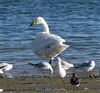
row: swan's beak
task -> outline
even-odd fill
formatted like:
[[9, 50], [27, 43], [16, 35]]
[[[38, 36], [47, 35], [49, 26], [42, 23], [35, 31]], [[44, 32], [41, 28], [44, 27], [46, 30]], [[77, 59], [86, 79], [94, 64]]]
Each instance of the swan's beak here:
[[35, 21], [34, 19], [30, 25], [31, 26], [37, 23], [36, 19]]

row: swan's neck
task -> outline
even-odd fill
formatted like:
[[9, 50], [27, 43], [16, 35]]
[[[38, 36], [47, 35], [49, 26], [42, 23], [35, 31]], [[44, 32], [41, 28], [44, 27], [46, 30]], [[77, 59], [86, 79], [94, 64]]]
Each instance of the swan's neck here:
[[45, 21], [41, 24], [43, 25], [44, 32], [49, 33], [49, 29], [48, 25]]

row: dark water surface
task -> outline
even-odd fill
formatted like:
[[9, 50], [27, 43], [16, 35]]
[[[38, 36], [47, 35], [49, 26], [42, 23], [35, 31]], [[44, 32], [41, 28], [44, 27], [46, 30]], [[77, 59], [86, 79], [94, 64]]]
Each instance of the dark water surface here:
[[[18, 71], [22, 70], [23, 71], [28, 68], [23, 66], [23, 68], [18, 66], [21, 65], [25, 64], [28, 62], [39, 62], [40, 58], [35, 55], [32, 51], [32, 47], [31, 45], [32, 41], [37, 33], [38, 32], [42, 32], [42, 28], [38, 26], [30, 27], [29, 24], [31, 23], [32, 19], [37, 17], [40, 16], [44, 17], [49, 25], [51, 31], [50, 32], [58, 35], [65, 39], [70, 47], [70, 48], [66, 50], [60, 55], [61, 57], [69, 62], [73, 62], [74, 63], [79, 62], [83, 62], [92, 59], [96, 61], [96, 63], [100, 63], [100, 1], [98, 0], [0, 0], [0, 62], [4, 62], [15, 63], [17, 64], [15, 65], [19, 67]], [[40, 60], [45, 60], [46, 62], [45, 58]], [[16, 66], [16, 71], [17, 69], [18, 68]]]

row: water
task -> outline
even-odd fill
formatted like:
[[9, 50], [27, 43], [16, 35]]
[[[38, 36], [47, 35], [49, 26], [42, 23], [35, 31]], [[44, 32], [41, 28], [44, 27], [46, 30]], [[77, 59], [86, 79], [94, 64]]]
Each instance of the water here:
[[27, 73], [28, 69], [27, 66], [23, 66], [23, 71], [22, 69], [22, 65], [20, 68], [20, 65], [26, 64], [29, 62], [39, 62], [40, 60], [44, 61], [48, 61], [40, 58], [33, 53], [31, 49], [32, 47], [31, 45], [32, 41], [37, 33], [42, 31], [42, 28], [38, 26], [31, 27], [29, 26], [33, 18], [40, 16], [44, 17], [47, 22], [49, 25], [51, 31], [50, 32], [58, 35], [65, 39], [70, 47], [70, 48], [66, 50], [60, 55], [61, 57], [69, 62], [75, 63], [78, 62], [83, 62], [92, 59], [96, 61], [96, 63], [100, 63], [100, 10], [100, 1], [98, 0], [0, 0], [0, 62], [16, 63], [15, 68], [17, 73], [20, 73], [20, 71]]

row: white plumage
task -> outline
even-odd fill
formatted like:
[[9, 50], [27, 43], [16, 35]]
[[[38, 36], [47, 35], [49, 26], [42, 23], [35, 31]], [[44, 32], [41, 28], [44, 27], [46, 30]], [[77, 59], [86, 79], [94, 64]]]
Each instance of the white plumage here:
[[[66, 62], [68, 61], [63, 60], [62, 61], [60, 57], [62, 67], [66, 70], [73, 68], [75, 66], [73, 64]], [[52, 62], [51, 60], [51, 65], [54, 67], [56, 67], [56, 64], [58, 64], [58, 57], [57, 59], [55, 58]]]
[[13, 68], [13, 64], [5, 63], [1, 63], [0, 66], [0, 73], [3, 74], [3, 73], [8, 71], [12, 69]]
[[65, 61], [61, 61], [63, 62], [61, 64], [64, 69], [67, 70], [74, 67], [74, 65]]
[[56, 67], [56, 73], [55, 71], [56, 76], [63, 78], [66, 76], [66, 70], [62, 67], [61, 62], [61, 58], [58, 57], [58, 59], [57, 57], [58, 61]]
[[91, 60], [87, 62], [84, 62], [75, 68], [82, 70], [89, 72], [90, 71], [94, 69], [95, 67], [95, 61]]
[[9, 73], [7, 72], [13, 68], [13, 64], [7, 63], [0, 63], [0, 76], [9, 78], [13, 78], [13, 76]]
[[38, 63], [34, 63], [36, 64], [32, 63], [27, 63], [30, 65], [37, 68], [42, 71], [44, 72], [45, 71], [50, 71], [50, 74], [54, 73], [53, 72], [52, 66], [47, 62], [42, 62]]
[[52, 34], [49, 32], [49, 28], [46, 22], [42, 17], [40, 17], [36, 18], [35, 20], [33, 20], [31, 25], [36, 24], [41, 24], [43, 27], [44, 31], [37, 34], [37, 35], [33, 41], [33, 48], [32, 48], [35, 54], [37, 54], [39, 56], [46, 58], [51, 58], [49, 59], [56, 57], [58, 55], [67, 48], [70, 47], [68, 45], [64, 44], [65, 40], [60, 37], [60, 36]]

